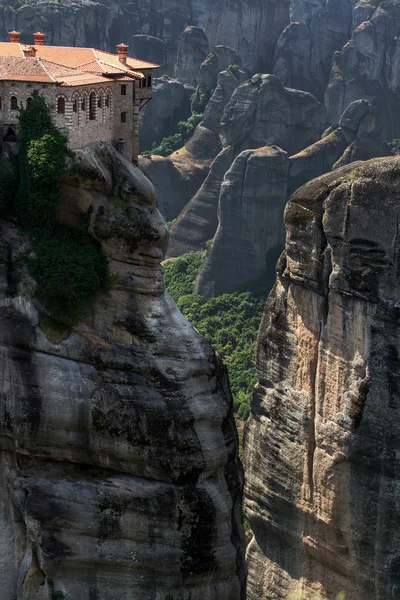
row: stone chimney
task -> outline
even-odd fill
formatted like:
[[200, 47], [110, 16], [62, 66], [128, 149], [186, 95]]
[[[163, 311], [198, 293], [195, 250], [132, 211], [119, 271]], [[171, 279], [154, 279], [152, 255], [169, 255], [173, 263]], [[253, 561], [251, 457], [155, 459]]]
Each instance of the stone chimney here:
[[34, 41], [34, 45], [37, 46], [43, 46], [44, 44], [45, 34], [41, 32], [37, 32], [33, 34]]
[[117, 45], [118, 57], [120, 62], [125, 65], [127, 61], [127, 54], [129, 46], [127, 44], [121, 43]]
[[19, 43], [19, 39], [21, 34], [22, 33], [14, 30], [9, 32], [8, 33], [10, 38], [10, 42], [13, 43]]
[[23, 50], [24, 57], [35, 57], [36, 55], [36, 48], [35, 48], [32, 46], [23, 46], [22, 50]]

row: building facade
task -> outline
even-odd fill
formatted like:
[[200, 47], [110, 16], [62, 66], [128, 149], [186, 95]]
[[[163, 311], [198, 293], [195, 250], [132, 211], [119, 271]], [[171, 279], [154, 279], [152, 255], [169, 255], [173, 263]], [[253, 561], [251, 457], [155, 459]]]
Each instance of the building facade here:
[[117, 55], [90, 48], [44, 46], [44, 34], [34, 34], [34, 45], [28, 46], [19, 43], [19, 32], [10, 32], [10, 42], [0, 42], [0, 138], [6, 143], [15, 143], [18, 125], [18, 111], [30, 103], [34, 89], [44, 97], [57, 127], [66, 134], [71, 149], [81, 148], [98, 141], [111, 141], [129, 161], [137, 163], [139, 148], [139, 112], [141, 107], [151, 99], [153, 70], [159, 65], [128, 57], [128, 46], [122, 43], [117, 46]]

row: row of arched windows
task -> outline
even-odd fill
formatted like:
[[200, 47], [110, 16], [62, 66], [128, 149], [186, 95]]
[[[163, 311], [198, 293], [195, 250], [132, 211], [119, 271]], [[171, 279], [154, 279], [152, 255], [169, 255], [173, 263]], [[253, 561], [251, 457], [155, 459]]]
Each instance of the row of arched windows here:
[[[18, 100], [16, 96], [11, 96], [9, 100], [9, 109], [12, 111], [17, 111], [19, 108], [18, 104]], [[28, 97], [26, 101], [26, 106], [30, 106], [28, 105], [34, 100], [30, 97]], [[0, 110], [3, 110], [3, 100], [0, 96]]]
[[[106, 115], [98, 112], [107, 109], [111, 109], [112, 101], [112, 94], [110, 90], [105, 91], [100, 91], [96, 94], [93, 90], [88, 96], [85, 92], [81, 95], [80, 93], [75, 93], [72, 98], [72, 112], [77, 115], [80, 113], [86, 113], [88, 107], [88, 119], [92, 121], [102, 117]], [[67, 101], [62, 95], [57, 100], [57, 114], [65, 114]]]
[[[86, 103], [88, 97], [89, 107], [89, 120], [96, 120], [98, 109], [100, 110], [108, 108], [111, 108], [112, 100], [112, 92], [107, 90], [106, 92], [101, 92], [98, 94], [92, 91], [88, 96], [85, 93], [82, 98], [80, 94], [73, 95], [72, 104], [72, 109], [74, 113], [82, 112], [86, 113]], [[57, 114], [65, 114], [66, 110], [66, 99], [60, 95], [57, 100]], [[9, 98], [9, 111], [16, 111], [20, 109], [17, 96], [14, 95]], [[33, 99], [29, 96], [26, 100], [26, 106], [29, 106]], [[3, 100], [0, 96], [0, 110], [3, 110]]]

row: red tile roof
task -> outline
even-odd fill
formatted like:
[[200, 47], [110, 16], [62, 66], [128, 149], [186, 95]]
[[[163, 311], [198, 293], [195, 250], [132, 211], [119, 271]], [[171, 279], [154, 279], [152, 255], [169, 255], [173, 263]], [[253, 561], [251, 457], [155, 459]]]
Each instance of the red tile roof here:
[[134, 58], [127, 57], [126, 64], [122, 63], [116, 55], [92, 48], [85, 48], [54, 46], [34, 46], [36, 57], [28, 57], [24, 55], [25, 45], [18, 43], [0, 42], [0, 79], [6, 80], [31, 81], [45, 81], [57, 83], [63, 85], [83, 85], [93, 83], [104, 82], [108, 75], [114, 79], [138, 79], [142, 79], [143, 75], [139, 70], [159, 68], [159, 65]]

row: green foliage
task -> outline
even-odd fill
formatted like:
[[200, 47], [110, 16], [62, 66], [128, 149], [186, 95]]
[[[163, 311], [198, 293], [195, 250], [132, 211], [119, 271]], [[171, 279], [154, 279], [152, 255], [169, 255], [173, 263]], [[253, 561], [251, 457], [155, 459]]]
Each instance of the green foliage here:
[[165, 264], [165, 278], [167, 288], [182, 312], [187, 318], [205, 337], [212, 345], [227, 365], [236, 411], [241, 418], [248, 419], [250, 394], [256, 381], [255, 358], [255, 349], [258, 329], [266, 297], [249, 291], [227, 294], [207, 300], [193, 292], [194, 283], [205, 258], [205, 252], [188, 254]]
[[187, 254], [174, 260], [168, 261], [165, 265], [165, 281], [167, 289], [175, 301], [178, 302], [180, 298], [189, 294], [192, 294], [196, 278], [202, 266], [206, 255], [205, 251], [201, 252]]
[[233, 63], [229, 65], [226, 70], [237, 78], [238, 73], [240, 69], [239, 65]]
[[67, 171], [66, 166], [66, 160], [70, 153], [67, 146], [67, 139], [52, 123], [50, 113], [45, 101], [35, 90], [32, 95], [33, 101], [26, 109], [21, 109], [19, 114], [20, 130], [18, 138], [19, 145], [18, 160], [19, 186], [14, 211], [20, 223], [31, 228], [41, 228], [49, 226], [56, 216], [59, 199], [59, 193], [60, 181]]
[[192, 113], [190, 117], [185, 121], [178, 122], [178, 133], [165, 137], [159, 144], [154, 143], [151, 149], [142, 153], [145, 156], [158, 155], [163, 156], [167, 156], [180, 149], [193, 134], [196, 127], [201, 121], [203, 117], [203, 114]]
[[398, 138], [396, 139], [394, 139], [389, 145], [391, 152], [394, 155], [400, 155], [400, 139]]
[[192, 113], [199, 113], [203, 114], [208, 102], [212, 95], [214, 90], [208, 89], [201, 91], [198, 88], [191, 98], [191, 109]]
[[0, 216], [14, 215], [34, 242], [35, 257], [27, 259], [29, 271], [37, 283], [37, 293], [44, 307], [50, 314], [46, 316], [47, 323], [54, 325], [53, 329], [71, 326], [86, 314], [93, 298], [108, 289], [110, 281], [107, 259], [99, 247], [92, 241], [87, 232], [87, 222], [81, 229], [75, 230], [55, 224], [60, 198], [60, 186], [62, 178], [67, 174], [67, 159], [71, 154], [67, 146], [67, 139], [52, 123], [49, 109], [41, 96], [35, 90], [32, 95], [32, 103], [25, 109], [21, 109], [19, 116], [18, 154], [1, 167], [0, 174]]
[[41, 301], [57, 322], [68, 326], [72, 325], [80, 318], [84, 317], [90, 303], [90, 299], [107, 290], [109, 285], [109, 276], [107, 258], [86, 233], [58, 225], [54, 225], [51, 229], [41, 234], [37, 242], [35, 258], [30, 260], [28, 264], [31, 273], [38, 285], [39, 295]]

